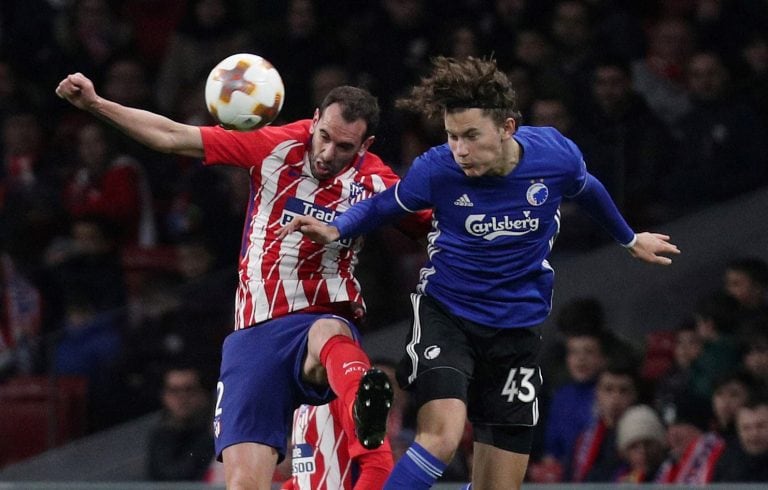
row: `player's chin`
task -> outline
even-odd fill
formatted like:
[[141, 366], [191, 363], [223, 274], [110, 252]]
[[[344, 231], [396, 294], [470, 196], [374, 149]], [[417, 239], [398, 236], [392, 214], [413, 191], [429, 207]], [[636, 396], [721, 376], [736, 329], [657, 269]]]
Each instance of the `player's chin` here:
[[472, 178], [479, 177], [485, 174], [485, 172], [481, 170], [474, 167], [464, 167], [462, 166], [461, 168], [465, 175], [468, 177]]
[[312, 172], [314, 177], [319, 180], [324, 180], [333, 177], [334, 174], [328, 166], [321, 164], [315, 163], [312, 167]]

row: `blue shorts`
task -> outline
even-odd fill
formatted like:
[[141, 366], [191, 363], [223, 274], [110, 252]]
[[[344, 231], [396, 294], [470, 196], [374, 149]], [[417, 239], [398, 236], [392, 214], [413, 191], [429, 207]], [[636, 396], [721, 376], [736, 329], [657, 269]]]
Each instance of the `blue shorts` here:
[[213, 423], [217, 458], [221, 461], [223, 449], [236, 443], [253, 442], [277, 448], [280, 462], [284, 458], [294, 410], [302, 404], [321, 405], [334, 399], [335, 395], [328, 386], [311, 385], [302, 380], [303, 364], [307, 350], [307, 335], [312, 324], [322, 318], [333, 318], [345, 322], [352, 331], [355, 340], [359, 341], [359, 334], [354, 326], [344, 318], [330, 314], [307, 314], [297, 313], [261, 323], [257, 326], [235, 331], [228, 335], [223, 344], [221, 368], [216, 391], [216, 402]]

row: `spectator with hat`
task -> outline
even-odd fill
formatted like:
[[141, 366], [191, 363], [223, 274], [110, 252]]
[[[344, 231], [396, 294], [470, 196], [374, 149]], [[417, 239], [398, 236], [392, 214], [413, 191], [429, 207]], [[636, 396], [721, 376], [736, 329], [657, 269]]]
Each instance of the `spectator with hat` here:
[[620, 457], [625, 463], [617, 475], [616, 480], [623, 483], [639, 483], [652, 481], [658, 469], [666, 455], [667, 445], [665, 428], [658, 415], [649, 405], [635, 405], [627, 410], [618, 421], [617, 428], [617, 447]]

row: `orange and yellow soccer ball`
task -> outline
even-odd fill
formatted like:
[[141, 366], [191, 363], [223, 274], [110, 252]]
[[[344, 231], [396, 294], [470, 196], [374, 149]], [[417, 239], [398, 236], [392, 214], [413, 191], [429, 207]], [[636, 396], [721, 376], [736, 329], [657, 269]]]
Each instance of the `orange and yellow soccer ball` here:
[[227, 129], [252, 130], [268, 125], [276, 119], [283, 105], [285, 96], [284, 84], [279, 73], [270, 62], [258, 55], [246, 53], [239, 53], [227, 57], [214, 67], [207, 78], [205, 89], [206, 104], [209, 112], [220, 125]]

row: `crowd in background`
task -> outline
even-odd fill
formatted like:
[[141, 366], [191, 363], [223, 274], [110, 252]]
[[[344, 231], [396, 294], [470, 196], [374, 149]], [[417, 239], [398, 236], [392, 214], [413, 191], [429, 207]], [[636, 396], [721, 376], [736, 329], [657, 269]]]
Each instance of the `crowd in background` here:
[[[416, 81], [434, 55], [493, 57], [514, 80], [525, 124], [554, 126], [580, 146], [590, 171], [604, 183], [635, 230], [652, 227], [767, 185], [768, 176], [768, 2], [761, 0], [242, 0], [12, 0], [0, 4], [0, 377], [43, 372], [86, 376], [89, 383], [89, 431], [96, 431], [159, 408], [166, 366], [182, 359], [206, 372], [217, 372], [221, 342], [231, 329], [236, 257], [248, 195], [248, 176], [236, 168], [205, 168], [196, 160], [153, 153], [55, 97], [54, 88], [67, 73], [83, 71], [106, 98], [193, 124], [212, 124], [204, 102], [204, 82], [212, 66], [235, 51], [263, 55], [279, 69], [286, 86], [286, 101], [277, 123], [310, 117], [328, 89], [341, 83], [369, 87], [382, 105], [382, 124], [372, 149], [402, 175], [417, 154], [445, 139], [441, 121], [428, 121], [394, 109], [393, 101]], [[636, 359], [635, 372], [608, 359], [609, 326], [599, 324], [599, 302], [577, 303], [578, 318], [561, 324], [569, 364], [549, 379], [539, 447], [530, 474], [537, 481], [648, 480], [652, 468], [685, 474], [664, 461], [671, 453], [676, 462], [697, 437], [669, 448], [678, 420], [694, 419], [713, 474], [716, 460], [752, 461], [737, 451], [754, 452], [746, 429], [740, 430], [741, 408], [718, 409], [718, 393], [740, 391], [746, 419], [763, 416], [761, 462], [768, 451], [768, 421], [760, 387], [766, 380], [768, 320], [764, 317], [767, 278], [763, 263], [746, 259], [733, 266], [762, 288], [757, 306], [746, 305], [732, 286], [705, 300], [674, 336], [674, 353], [659, 354], [650, 346], [623, 359]], [[415, 283], [425, 251], [393, 229], [381, 229], [368, 241], [358, 270], [369, 308], [367, 329], [383, 328], [408, 316], [407, 292]], [[606, 235], [566, 203], [555, 253], [578, 253], [601, 245]], [[643, 447], [647, 467], [634, 465], [636, 434], [651, 434], [662, 448]], [[692, 390], [714, 413], [699, 413], [680, 403], [680, 390]], [[592, 370], [582, 375], [570, 362], [586, 341], [590, 346]], [[618, 407], [602, 407], [603, 384], [626, 395]], [[550, 427], [571, 413], [574, 400], [581, 407], [580, 426]], [[400, 417], [392, 436], [407, 439], [407, 417]], [[648, 430], [634, 431], [621, 423], [623, 412]], [[452, 476], [465, 479], [468, 470], [458, 457]]]

